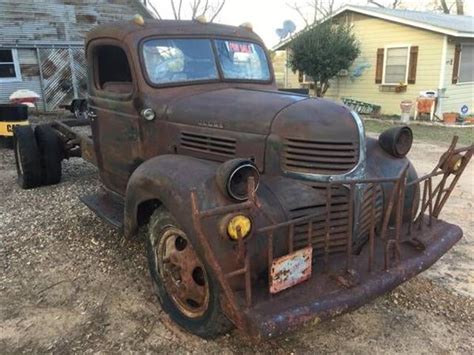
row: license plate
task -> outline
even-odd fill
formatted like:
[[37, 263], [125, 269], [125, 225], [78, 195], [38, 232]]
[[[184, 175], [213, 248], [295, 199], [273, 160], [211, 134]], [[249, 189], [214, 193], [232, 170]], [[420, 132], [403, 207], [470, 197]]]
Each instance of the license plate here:
[[307, 247], [279, 258], [274, 259], [272, 263], [270, 285], [270, 293], [274, 294], [300, 283], [310, 278], [312, 270], [312, 247]]

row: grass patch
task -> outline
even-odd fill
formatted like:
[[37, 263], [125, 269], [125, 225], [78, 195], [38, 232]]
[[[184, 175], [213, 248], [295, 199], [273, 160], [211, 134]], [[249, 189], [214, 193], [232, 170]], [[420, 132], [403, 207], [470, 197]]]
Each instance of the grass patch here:
[[[440, 142], [449, 144], [451, 141], [453, 136], [456, 135], [459, 137], [459, 144], [464, 145], [469, 145], [473, 143], [474, 133], [474, 127], [463, 128], [451, 127], [428, 126], [422, 125], [410, 125], [414, 136], [414, 140], [421, 140], [438, 143]], [[366, 131], [372, 133], [380, 133], [388, 128], [396, 126], [396, 124], [389, 122], [366, 120], [365, 125]]]

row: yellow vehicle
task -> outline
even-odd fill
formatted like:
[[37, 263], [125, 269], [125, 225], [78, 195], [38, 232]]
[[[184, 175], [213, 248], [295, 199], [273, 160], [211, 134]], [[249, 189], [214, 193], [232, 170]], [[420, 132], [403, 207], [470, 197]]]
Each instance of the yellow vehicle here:
[[8, 143], [12, 142], [13, 136], [13, 127], [21, 125], [28, 125], [28, 106], [21, 104], [0, 104], [0, 138]]

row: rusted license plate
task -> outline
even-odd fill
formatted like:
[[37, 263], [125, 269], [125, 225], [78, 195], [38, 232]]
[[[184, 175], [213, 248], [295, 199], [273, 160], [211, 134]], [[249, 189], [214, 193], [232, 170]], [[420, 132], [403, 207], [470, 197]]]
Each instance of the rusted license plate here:
[[270, 293], [274, 294], [300, 283], [310, 278], [312, 270], [312, 247], [307, 247], [276, 259], [272, 262], [271, 272]]

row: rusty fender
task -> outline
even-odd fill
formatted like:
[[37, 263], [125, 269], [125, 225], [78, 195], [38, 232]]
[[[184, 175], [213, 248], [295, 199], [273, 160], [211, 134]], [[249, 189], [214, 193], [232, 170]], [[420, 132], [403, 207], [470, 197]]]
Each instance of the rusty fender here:
[[190, 195], [192, 190], [196, 190], [199, 196], [203, 198], [210, 206], [214, 204], [213, 200], [218, 199], [217, 188], [211, 193], [207, 190], [212, 183], [218, 163], [212, 162], [182, 155], [163, 155], [149, 159], [141, 164], [133, 173], [128, 181], [125, 198], [124, 233], [125, 238], [132, 238], [137, 232], [139, 216], [139, 206], [149, 201], [155, 201], [160, 205], [165, 206], [187, 232], [191, 231], [192, 224]]

